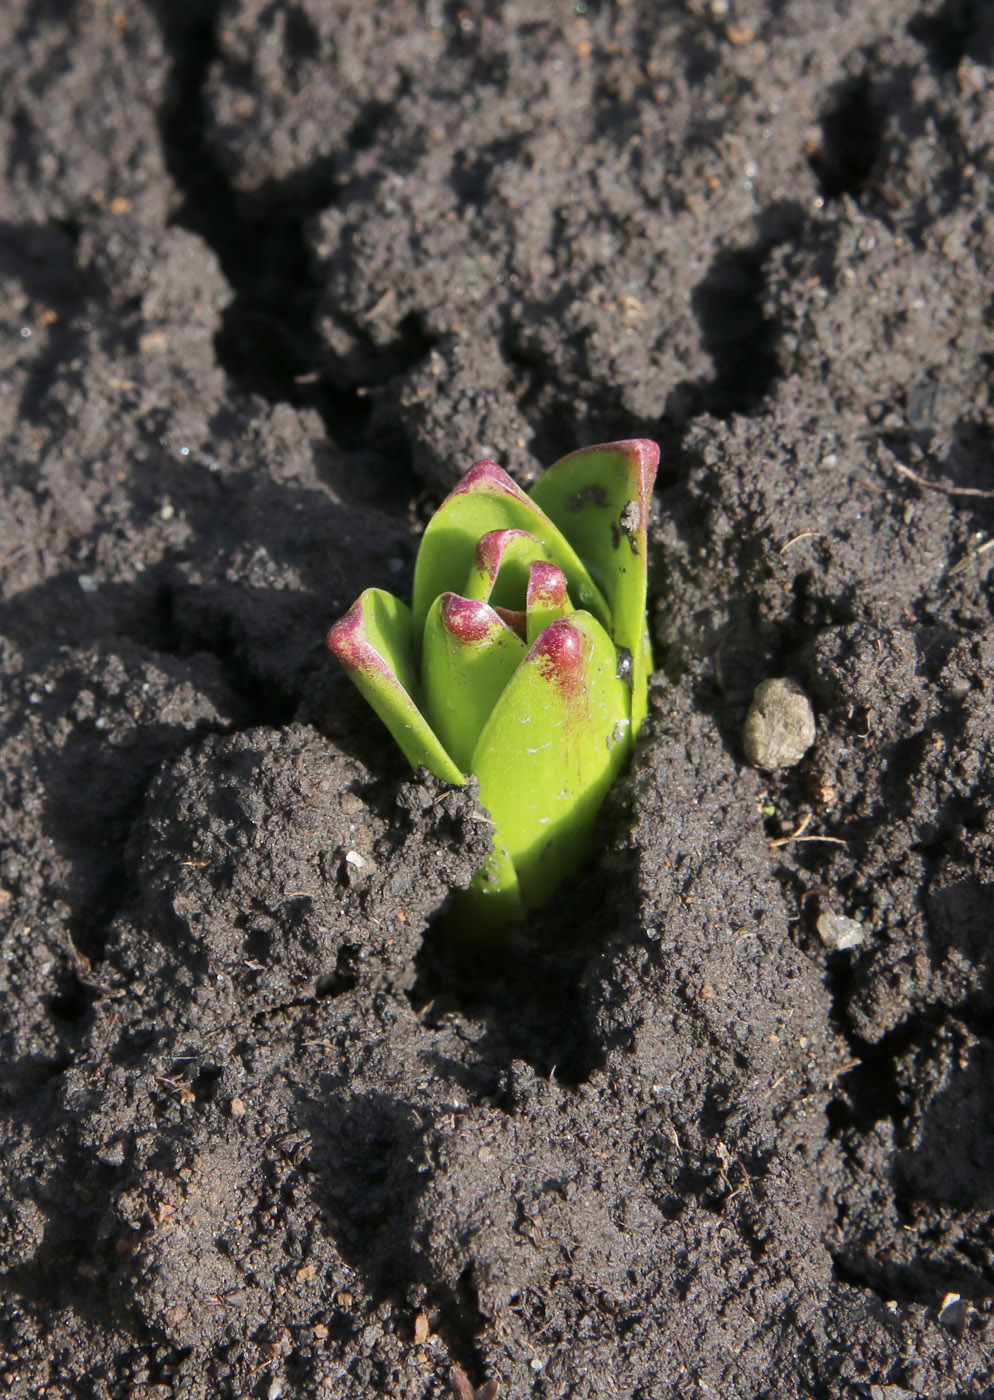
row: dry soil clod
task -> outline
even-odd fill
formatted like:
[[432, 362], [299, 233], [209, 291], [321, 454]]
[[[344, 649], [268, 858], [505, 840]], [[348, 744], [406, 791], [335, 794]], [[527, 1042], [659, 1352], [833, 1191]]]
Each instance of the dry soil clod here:
[[798, 684], [787, 678], [772, 678], [757, 685], [743, 729], [743, 744], [746, 760], [751, 766], [770, 772], [794, 766], [801, 760], [814, 742], [816, 734], [815, 718], [810, 701]]

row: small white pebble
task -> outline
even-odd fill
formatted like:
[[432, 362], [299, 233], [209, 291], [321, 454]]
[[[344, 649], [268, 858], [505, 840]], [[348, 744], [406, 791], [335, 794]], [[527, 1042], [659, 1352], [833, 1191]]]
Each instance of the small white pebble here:
[[359, 869], [365, 868], [367, 863], [366, 859], [355, 850], [350, 850], [345, 857], [346, 862]]
[[80, 574], [78, 577], [78, 584], [81, 590], [85, 593], [93, 593], [97, 591], [98, 586], [96, 581], [90, 574]]
[[867, 934], [862, 924], [858, 921], [826, 911], [818, 917], [816, 927], [824, 946], [830, 951], [845, 951], [859, 946], [866, 940]]

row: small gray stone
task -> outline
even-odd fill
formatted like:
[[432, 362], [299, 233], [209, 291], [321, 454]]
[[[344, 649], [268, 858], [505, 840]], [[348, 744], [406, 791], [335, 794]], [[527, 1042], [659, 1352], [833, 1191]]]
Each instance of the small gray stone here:
[[786, 678], [773, 678], [760, 683], [757, 687], [744, 725], [743, 742], [746, 760], [751, 766], [770, 772], [796, 765], [813, 744], [816, 734], [815, 719], [810, 700], [795, 682]]
[[944, 1296], [938, 1311], [938, 1318], [942, 1325], [957, 1333], [962, 1333], [969, 1318], [970, 1308], [969, 1302], [955, 1293], [948, 1293]]
[[827, 910], [818, 917], [816, 927], [824, 946], [830, 951], [843, 951], [860, 946], [865, 940], [867, 935], [863, 925], [856, 920], [834, 914]]

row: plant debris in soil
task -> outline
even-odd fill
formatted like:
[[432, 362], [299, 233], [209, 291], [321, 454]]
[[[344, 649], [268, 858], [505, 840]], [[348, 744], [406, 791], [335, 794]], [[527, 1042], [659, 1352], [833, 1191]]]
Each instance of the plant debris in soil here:
[[[585, 1397], [882, 1400], [994, 1396], [994, 664], [991, 334], [994, 232], [994, 8], [977, 0], [630, 0], [624, 4], [158, 0], [7, 0], [0, 25], [0, 1389], [13, 1400], [145, 1400]], [[642, 435], [664, 447], [652, 534], [653, 709], [633, 766], [604, 809], [596, 862], [497, 954], [444, 942], [436, 919], [488, 847], [476, 795], [411, 776], [321, 645], [326, 627], [366, 585], [405, 592], [425, 514], [476, 458], [495, 455], [522, 481], [584, 443]], [[812, 707], [794, 762], [749, 766], [742, 730], [757, 687], [773, 679]]]

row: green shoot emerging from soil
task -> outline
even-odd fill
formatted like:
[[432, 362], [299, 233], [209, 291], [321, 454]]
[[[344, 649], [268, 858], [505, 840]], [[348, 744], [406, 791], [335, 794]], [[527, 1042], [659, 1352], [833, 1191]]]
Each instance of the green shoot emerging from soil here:
[[650, 441], [634, 440], [583, 449], [552, 465], [526, 495], [494, 461], [479, 461], [445, 500], [426, 528], [417, 557], [412, 608], [381, 589], [367, 589], [327, 636], [330, 647], [415, 768], [423, 765], [442, 780], [460, 785], [473, 775], [494, 823], [492, 855], [459, 902], [459, 916], [480, 931], [513, 922], [548, 898], [588, 854], [598, 809], [629, 755], [646, 711], [650, 652], [646, 621], [646, 523], [659, 452]]

